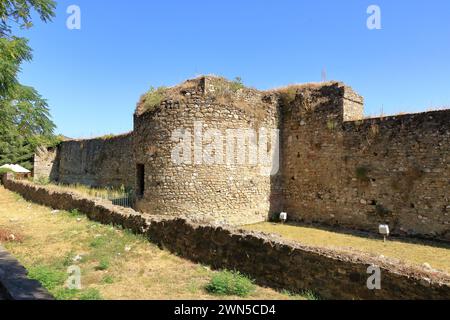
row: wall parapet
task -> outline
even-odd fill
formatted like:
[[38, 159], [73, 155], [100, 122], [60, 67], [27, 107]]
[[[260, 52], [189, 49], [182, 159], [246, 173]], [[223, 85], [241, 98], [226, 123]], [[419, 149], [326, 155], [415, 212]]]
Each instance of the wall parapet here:
[[[210, 265], [215, 268], [225, 268], [238, 270], [252, 277], [260, 284], [289, 290], [295, 292], [312, 289], [324, 298], [331, 299], [448, 299], [450, 295], [450, 275], [438, 272], [429, 272], [418, 268], [403, 265], [379, 258], [356, 254], [339, 253], [332, 250], [309, 247], [287, 241], [275, 236], [228, 227], [199, 224], [188, 220], [141, 214], [129, 209], [113, 206], [104, 201], [86, 197], [73, 193], [60, 191], [26, 182], [13, 180], [7, 177], [4, 182], [6, 188], [22, 195], [25, 199], [62, 210], [76, 209], [87, 214], [90, 219], [103, 223], [118, 225], [144, 235], [151, 241], [158, 245], [193, 261]], [[382, 290], [367, 290], [368, 267], [375, 265], [381, 268], [382, 275]]]

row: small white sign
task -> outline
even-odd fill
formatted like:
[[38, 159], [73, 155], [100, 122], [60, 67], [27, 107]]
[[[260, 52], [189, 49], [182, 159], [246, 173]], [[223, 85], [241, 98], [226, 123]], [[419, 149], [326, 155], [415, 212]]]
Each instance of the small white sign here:
[[379, 232], [380, 234], [385, 236], [389, 236], [390, 232], [390, 230], [388, 225], [380, 225], [379, 228]]

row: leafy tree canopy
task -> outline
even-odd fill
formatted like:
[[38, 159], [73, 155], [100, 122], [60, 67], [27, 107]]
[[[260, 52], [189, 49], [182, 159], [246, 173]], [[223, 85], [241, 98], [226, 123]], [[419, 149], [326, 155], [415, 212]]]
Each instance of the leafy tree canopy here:
[[42, 21], [47, 22], [53, 17], [56, 4], [53, 0], [0, 0], [0, 165], [7, 163], [18, 163], [28, 168], [32, 167], [31, 160], [38, 145], [55, 145], [59, 140], [53, 135], [54, 125], [50, 118], [48, 104], [35, 89], [20, 84], [17, 79], [21, 64], [32, 59], [31, 49], [28, 45], [28, 39], [12, 36], [12, 27], [30, 28], [32, 26], [31, 15], [33, 10], [37, 13]]
[[18, 84], [17, 77], [20, 70], [20, 64], [25, 61], [30, 61], [32, 57], [31, 50], [26, 39], [16, 37], [12, 35], [12, 26], [18, 26], [21, 28], [28, 28], [32, 27], [32, 22], [31, 18], [32, 10], [36, 11], [42, 21], [47, 22], [54, 16], [54, 10], [57, 4], [52, 0], [0, 0], [0, 99], [9, 94], [13, 87]]
[[56, 7], [55, 1], [51, 0], [0, 0], [0, 36], [8, 36], [11, 32], [11, 25], [18, 25], [22, 28], [31, 28], [33, 25], [31, 18], [32, 9], [36, 11], [42, 21], [47, 22], [51, 20], [55, 16], [54, 11]]

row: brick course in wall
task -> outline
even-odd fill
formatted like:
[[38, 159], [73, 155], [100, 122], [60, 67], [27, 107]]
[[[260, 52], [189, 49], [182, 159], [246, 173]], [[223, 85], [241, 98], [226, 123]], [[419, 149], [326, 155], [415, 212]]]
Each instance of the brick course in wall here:
[[[450, 299], [450, 275], [409, 267], [383, 259], [362, 255], [352, 255], [335, 252], [331, 250], [308, 247], [286, 241], [274, 236], [240, 230], [229, 227], [217, 227], [207, 224], [197, 224], [188, 220], [141, 214], [133, 210], [114, 206], [104, 201], [91, 198], [85, 198], [73, 193], [62, 192], [25, 182], [4, 178], [5, 187], [20, 194], [28, 200], [62, 210], [76, 209], [86, 213], [90, 219], [103, 223], [121, 226], [140, 234], [145, 234], [150, 240], [158, 245], [193, 261], [210, 265], [215, 268], [225, 268], [238, 270], [256, 279], [259, 284], [300, 292], [304, 290], [312, 290], [327, 299]], [[374, 265], [381, 267], [381, 290], [368, 290], [366, 285], [368, 277], [367, 268]]]

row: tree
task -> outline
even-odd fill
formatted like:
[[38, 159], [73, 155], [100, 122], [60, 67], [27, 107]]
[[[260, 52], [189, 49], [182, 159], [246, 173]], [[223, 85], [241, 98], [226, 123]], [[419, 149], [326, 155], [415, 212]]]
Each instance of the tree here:
[[19, 25], [22, 28], [31, 28], [33, 25], [31, 19], [31, 11], [34, 9], [38, 14], [42, 21], [47, 22], [51, 20], [54, 16], [54, 11], [57, 4], [52, 0], [0, 0], [0, 36], [8, 36], [11, 32], [11, 24]]
[[27, 45], [28, 41], [23, 38], [12, 37], [11, 39], [7, 38], [0, 38], [0, 99], [4, 99], [11, 94], [14, 87], [18, 85], [17, 76], [20, 70], [20, 66], [22, 62], [31, 60], [32, 57], [31, 52], [31, 48]]
[[14, 86], [18, 84], [17, 75], [19, 73], [21, 63], [25, 61], [30, 61], [32, 57], [31, 50], [26, 39], [12, 36], [12, 24], [23, 28], [32, 28], [31, 14], [32, 10], [36, 11], [43, 22], [49, 22], [54, 15], [54, 10], [57, 4], [52, 0], [0, 0], [0, 99], [8, 95]]
[[7, 163], [18, 163], [30, 169], [32, 156], [37, 146], [55, 144], [57, 140], [53, 135], [54, 125], [51, 121], [47, 102], [39, 94], [35, 89], [19, 84], [17, 77], [22, 63], [32, 59], [32, 52], [27, 39], [12, 35], [12, 26], [15, 25], [21, 28], [32, 28], [31, 14], [33, 10], [37, 13], [42, 21], [47, 22], [53, 17], [56, 4], [53, 0], [0, 0], [0, 165]]
[[52, 146], [58, 143], [58, 138], [53, 135], [53, 131], [55, 127], [51, 120], [47, 103], [34, 88], [18, 85], [8, 99], [4, 99], [0, 101], [0, 163], [17, 163], [23, 165], [24, 167], [31, 168], [31, 160], [37, 147], [43, 145]]

